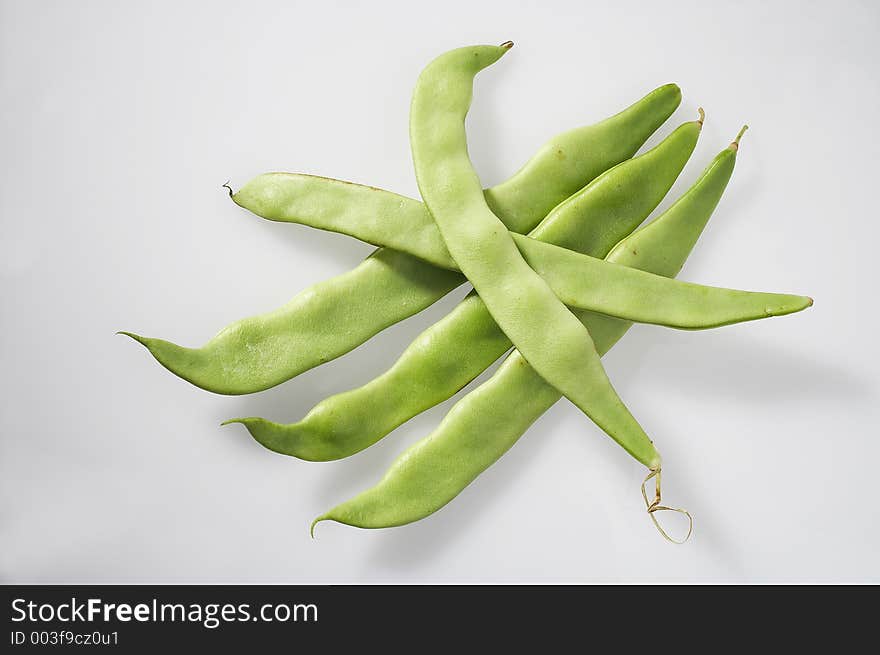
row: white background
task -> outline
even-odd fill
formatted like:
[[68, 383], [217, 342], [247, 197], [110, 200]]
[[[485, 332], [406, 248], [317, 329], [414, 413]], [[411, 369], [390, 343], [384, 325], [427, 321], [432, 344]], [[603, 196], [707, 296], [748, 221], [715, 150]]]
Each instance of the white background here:
[[[0, 1], [2, 296], [0, 419], [0, 579], [4, 582], [880, 582], [878, 499], [877, 213], [878, 11], [877, 3], [545, 2], [340, 3], [324, 2], [14, 2]], [[119, 328], [198, 346], [231, 320], [277, 307], [308, 285], [351, 268], [372, 249], [345, 237], [260, 220], [232, 204], [220, 185], [229, 178], [236, 187], [265, 170], [292, 170], [349, 179], [416, 196], [406, 128], [411, 88], [423, 64], [453, 46], [515, 40], [514, 51], [479, 77], [468, 126], [472, 159], [487, 187], [508, 177], [550, 135], [612, 114], [659, 84], [674, 80], [683, 88], [684, 103], [650, 145], [705, 106], [708, 116], [699, 146], [664, 208], [747, 121], [750, 125], [729, 190], [681, 277], [705, 283], [812, 295], [817, 305], [802, 314], [697, 333], [638, 325], [605, 359], [610, 378], [664, 453], [665, 501], [688, 507], [697, 519], [689, 545], [667, 545], [652, 528], [638, 491], [643, 469], [566, 401], [559, 403], [499, 462], [442, 511], [412, 526], [372, 532], [324, 522], [310, 540], [310, 519], [375, 482], [401, 450], [430, 431], [451, 405], [447, 401], [348, 461], [310, 464], [264, 451], [240, 426], [218, 427], [223, 419], [247, 414], [294, 422], [323, 397], [362, 383], [382, 371], [416, 334], [451, 308], [464, 289], [332, 363], [257, 396], [228, 398], [200, 391], [166, 372]]]

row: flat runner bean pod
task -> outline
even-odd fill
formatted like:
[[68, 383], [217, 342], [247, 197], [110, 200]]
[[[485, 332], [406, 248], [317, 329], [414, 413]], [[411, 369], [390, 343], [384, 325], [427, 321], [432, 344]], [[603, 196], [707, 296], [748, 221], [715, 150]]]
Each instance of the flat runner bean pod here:
[[[283, 425], [255, 417], [227, 421], [243, 423], [258, 442], [274, 451], [312, 461], [324, 461], [346, 457], [370, 446], [407, 420], [450, 397], [476, 377], [511, 347], [511, 342], [493, 320], [481, 299], [473, 292], [449, 314], [418, 336], [389, 370], [362, 387], [335, 395], [322, 401], [297, 423]], [[583, 189], [555, 207], [531, 234], [534, 238], [602, 257], [619, 241], [641, 224], [663, 199], [679, 175], [696, 145], [701, 126], [699, 121], [682, 124], [654, 148], [603, 173]], [[295, 215], [311, 216], [300, 206]], [[348, 211], [340, 207], [339, 214]]]
[[[460, 274], [438, 268], [403, 253], [384, 248], [376, 251], [355, 269], [306, 289], [281, 308], [230, 324], [201, 348], [186, 348], [165, 340], [124, 333], [142, 343], [166, 369], [195, 385], [212, 392], [233, 395], [251, 393], [270, 388], [316, 366], [347, 353], [382, 330], [425, 309], [465, 281]], [[572, 130], [552, 139], [510, 180], [485, 192], [486, 200], [497, 210], [510, 229], [524, 233], [535, 227], [548, 211], [607, 169], [631, 157], [678, 106], [681, 95], [678, 87], [672, 84], [660, 87], [616, 115], [597, 124]], [[372, 222], [374, 207], [366, 205], [363, 220]], [[428, 211], [419, 203], [425, 217]]]
[[[785, 294], [750, 292], [682, 282], [624, 267], [559, 246], [539, 236], [537, 230], [528, 236], [510, 233], [525, 262], [543, 278], [557, 297], [570, 307], [589, 310], [632, 321], [683, 329], [703, 329], [796, 312], [809, 306], [810, 298]], [[407, 214], [418, 215], [413, 211], [402, 211], [398, 219], [388, 226], [343, 219], [334, 223], [333, 229], [373, 244], [393, 248], [451, 270], [458, 270], [435, 225], [417, 225], [411, 234], [406, 232]], [[402, 207], [407, 199], [380, 190], [317, 177], [330, 189], [344, 189], [346, 193], [331, 193], [332, 201], [325, 203], [316, 202], [316, 193], [308, 193], [314, 206], [298, 208], [299, 222], [323, 228], [320, 213], [329, 207], [334, 215], [351, 213], [333, 207], [333, 203], [356, 203], [365, 191], [375, 198], [384, 196], [387, 203]], [[261, 184], [262, 191], [258, 198], [268, 206], [291, 205], [278, 201], [277, 194], [269, 191]], [[250, 202], [239, 202], [243, 207], [254, 206], [254, 192], [251, 188], [247, 195]], [[270, 184], [272, 190], [284, 185], [283, 177]], [[625, 162], [605, 173], [616, 173], [629, 162]], [[408, 200], [410, 206], [416, 205], [415, 201]], [[569, 216], [568, 203], [563, 201]], [[579, 203], [572, 202], [572, 211]]]
[[546, 280], [558, 298], [572, 308], [583, 309], [631, 321], [691, 330], [705, 329], [798, 312], [812, 305], [812, 298], [798, 295], [748, 291], [709, 286], [675, 280], [613, 263], [513, 233], [513, 239], [528, 265]]
[[[457, 402], [434, 432], [409, 448], [394, 462], [378, 484], [320, 516], [315, 521], [331, 520], [360, 528], [379, 528], [403, 525], [425, 518], [445, 505], [512, 447], [532, 423], [563, 396], [531, 368], [519, 353], [514, 351], [491, 378]], [[692, 187], [658, 218], [621, 241], [606, 257], [607, 261], [670, 277], [677, 275], [699, 237], [722, 195], [733, 172], [737, 149], [736, 141], [715, 158]], [[577, 315], [590, 331], [600, 353], [605, 354], [626, 332], [632, 323], [579, 310]]]
[[602, 365], [588, 330], [561, 302], [546, 283], [524, 260], [505, 226], [490, 210], [468, 155], [465, 122], [476, 74], [502, 57], [513, 44], [508, 42], [500, 46], [475, 46], [456, 49], [438, 57], [423, 70], [417, 81], [410, 112], [410, 137], [417, 182], [424, 201], [439, 228], [451, 255], [486, 305], [495, 321], [534, 369], [560, 391], [637, 460], [652, 470], [658, 470], [662, 461], [654, 445], [616, 393]]

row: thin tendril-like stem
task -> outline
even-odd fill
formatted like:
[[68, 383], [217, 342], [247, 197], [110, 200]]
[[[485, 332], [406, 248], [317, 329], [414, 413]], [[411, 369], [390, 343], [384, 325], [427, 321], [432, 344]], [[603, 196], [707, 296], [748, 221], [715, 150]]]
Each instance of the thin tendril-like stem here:
[[[675, 508], [661, 505], [661, 472], [658, 467], [657, 469], [651, 470], [643, 482], [641, 488], [642, 494], [646, 504], [646, 509], [656, 528], [665, 539], [670, 542], [676, 544], [682, 544], [689, 540], [693, 530], [693, 519], [691, 515], [687, 510], [680, 508]], [[681, 540], [675, 540], [665, 531], [656, 518], [655, 513], [661, 511], [670, 511], [683, 514], [688, 517], [689, 525], [686, 536]], [[655, 495], [653, 500], [649, 501], [645, 486], [652, 478], [655, 478]]]

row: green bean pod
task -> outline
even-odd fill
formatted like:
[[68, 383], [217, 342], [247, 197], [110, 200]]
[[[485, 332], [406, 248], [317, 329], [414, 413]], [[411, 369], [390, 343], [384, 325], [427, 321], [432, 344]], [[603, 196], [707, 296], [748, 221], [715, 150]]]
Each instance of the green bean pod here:
[[[349, 352], [385, 328], [418, 313], [464, 282], [463, 276], [390, 249], [379, 249], [352, 271], [307, 288], [279, 309], [232, 323], [200, 348], [186, 348], [168, 341], [124, 332], [144, 345], [161, 365], [180, 377], [210, 392], [233, 395], [251, 393], [270, 388], [314, 367]], [[681, 92], [675, 84], [660, 87], [615, 116], [596, 124], [567, 132], [547, 143], [513, 178], [485, 192], [487, 201], [496, 206], [507, 227], [520, 233], [533, 229], [548, 211], [603, 172], [631, 156], [679, 105]], [[339, 192], [336, 185], [318, 182], [315, 208], [328, 200], [328, 196]], [[407, 198], [406, 207], [383, 206], [393, 215], [401, 210], [411, 218], [415, 202], [425, 217], [430, 217], [422, 204]], [[337, 205], [361, 209], [361, 221], [375, 221], [377, 207], [370, 201], [362, 205]], [[559, 150], [568, 155], [560, 159]]]
[[662, 461], [653, 443], [618, 395], [605, 372], [589, 332], [523, 258], [505, 226], [489, 208], [468, 155], [465, 119], [471, 103], [475, 75], [502, 57], [513, 44], [509, 42], [498, 46], [475, 46], [456, 49], [438, 57], [423, 70], [416, 83], [410, 114], [410, 138], [417, 183], [422, 197], [439, 228], [451, 255], [487, 306], [494, 320], [537, 372], [559, 390], [628, 453], [651, 470], [658, 470]]
[[[254, 417], [227, 421], [243, 423], [258, 442], [274, 451], [312, 461], [324, 461], [346, 457], [370, 446], [407, 420], [450, 397], [483, 371], [511, 347], [511, 342], [497, 325], [480, 297], [472, 293], [449, 314], [420, 334], [407, 348], [390, 369], [364, 386], [332, 396], [320, 402], [299, 423], [281, 424]], [[555, 207], [530, 235], [536, 239], [604, 257], [615, 244], [641, 224], [663, 199], [681, 172], [696, 145], [701, 126], [697, 120], [679, 126], [659, 144], [644, 154], [623, 162], [602, 174], [583, 189]]]
[[747, 291], [709, 286], [675, 280], [623, 266], [533, 239], [523, 235], [511, 234], [525, 260], [550, 286], [558, 298], [572, 308], [584, 309], [634, 322], [647, 323], [688, 330], [700, 330], [798, 312], [812, 305], [812, 298], [798, 295]]
[[458, 267], [450, 255], [435, 223], [421, 202], [388, 191], [341, 180], [296, 173], [267, 173], [252, 179], [230, 196], [236, 204], [267, 220], [300, 224], [351, 236], [378, 247], [390, 248], [410, 254], [438, 267], [458, 272]]
[[[528, 427], [563, 396], [532, 369], [520, 354], [514, 351], [491, 378], [457, 402], [434, 432], [408, 448], [392, 465], [378, 484], [320, 516], [315, 521], [331, 520], [361, 528], [377, 528], [399, 526], [425, 518], [445, 505], [512, 447]], [[677, 275], [694, 246], [721, 197], [733, 172], [737, 148], [736, 141], [715, 158], [691, 188], [657, 219], [625, 238], [611, 250], [606, 259], [617, 264], [669, 277]], [[599, 351], [604, 355], [626, 332], [632, 323], [585, 311], [575, 312], [589, 330]]]

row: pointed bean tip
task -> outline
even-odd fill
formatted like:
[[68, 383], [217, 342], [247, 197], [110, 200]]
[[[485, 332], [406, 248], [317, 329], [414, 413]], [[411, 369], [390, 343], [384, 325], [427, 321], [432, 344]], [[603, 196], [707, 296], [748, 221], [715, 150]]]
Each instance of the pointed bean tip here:
[[791, 306], [794, 310], [794, 312], [802, 311], [813, 306], [814, 302], [813, 298], [808, 296], [795, 296], [796, 300], [792, 300]]
[[506, 50], [510, 49], [514, 46], [514, 42], [510, 40], [508, 40], [501, 44], [500, 47]]
[[228, 419], [222, 422], [221, 421], [220, 427], [232, 424], [240, 423], [241, 424], [245, 424], [245, 419], [243, 418], [231, 418], [233, 419]]
[[698, 107], [699, 118], [696, 122], [698, 123], [700, 127], [702, 127], [704, 123], [705, 119], [705, 115], [706, 115], [704, 110], [702, 107]]
[[767, 310], [767, 314], [772, 316], [776, 315], [781, 316], [788, 314], [801, 312], [813, 306], [814, 302], [812, 297], [804, 296], [796, 296], [792, 295], [788, 301], [783, 303], [777, 308]]
[[229, 197], [234, 199], [234, 192], [231, 186], [230, 185], [230, 181], [228, 180], [220, 187], [227, 189], [227, 190]]
[[317, 524], [328, 519], [327, 515], [321, 515], [313, 520], [310, 525], [309, 531], [311, 539], [315, 539], [315, 528]]
[[146, 338], [139, 335], [135, 333], [127, 331], [118, 331], [114, 334], [123, 335], [129, 337], [147, 347]]

